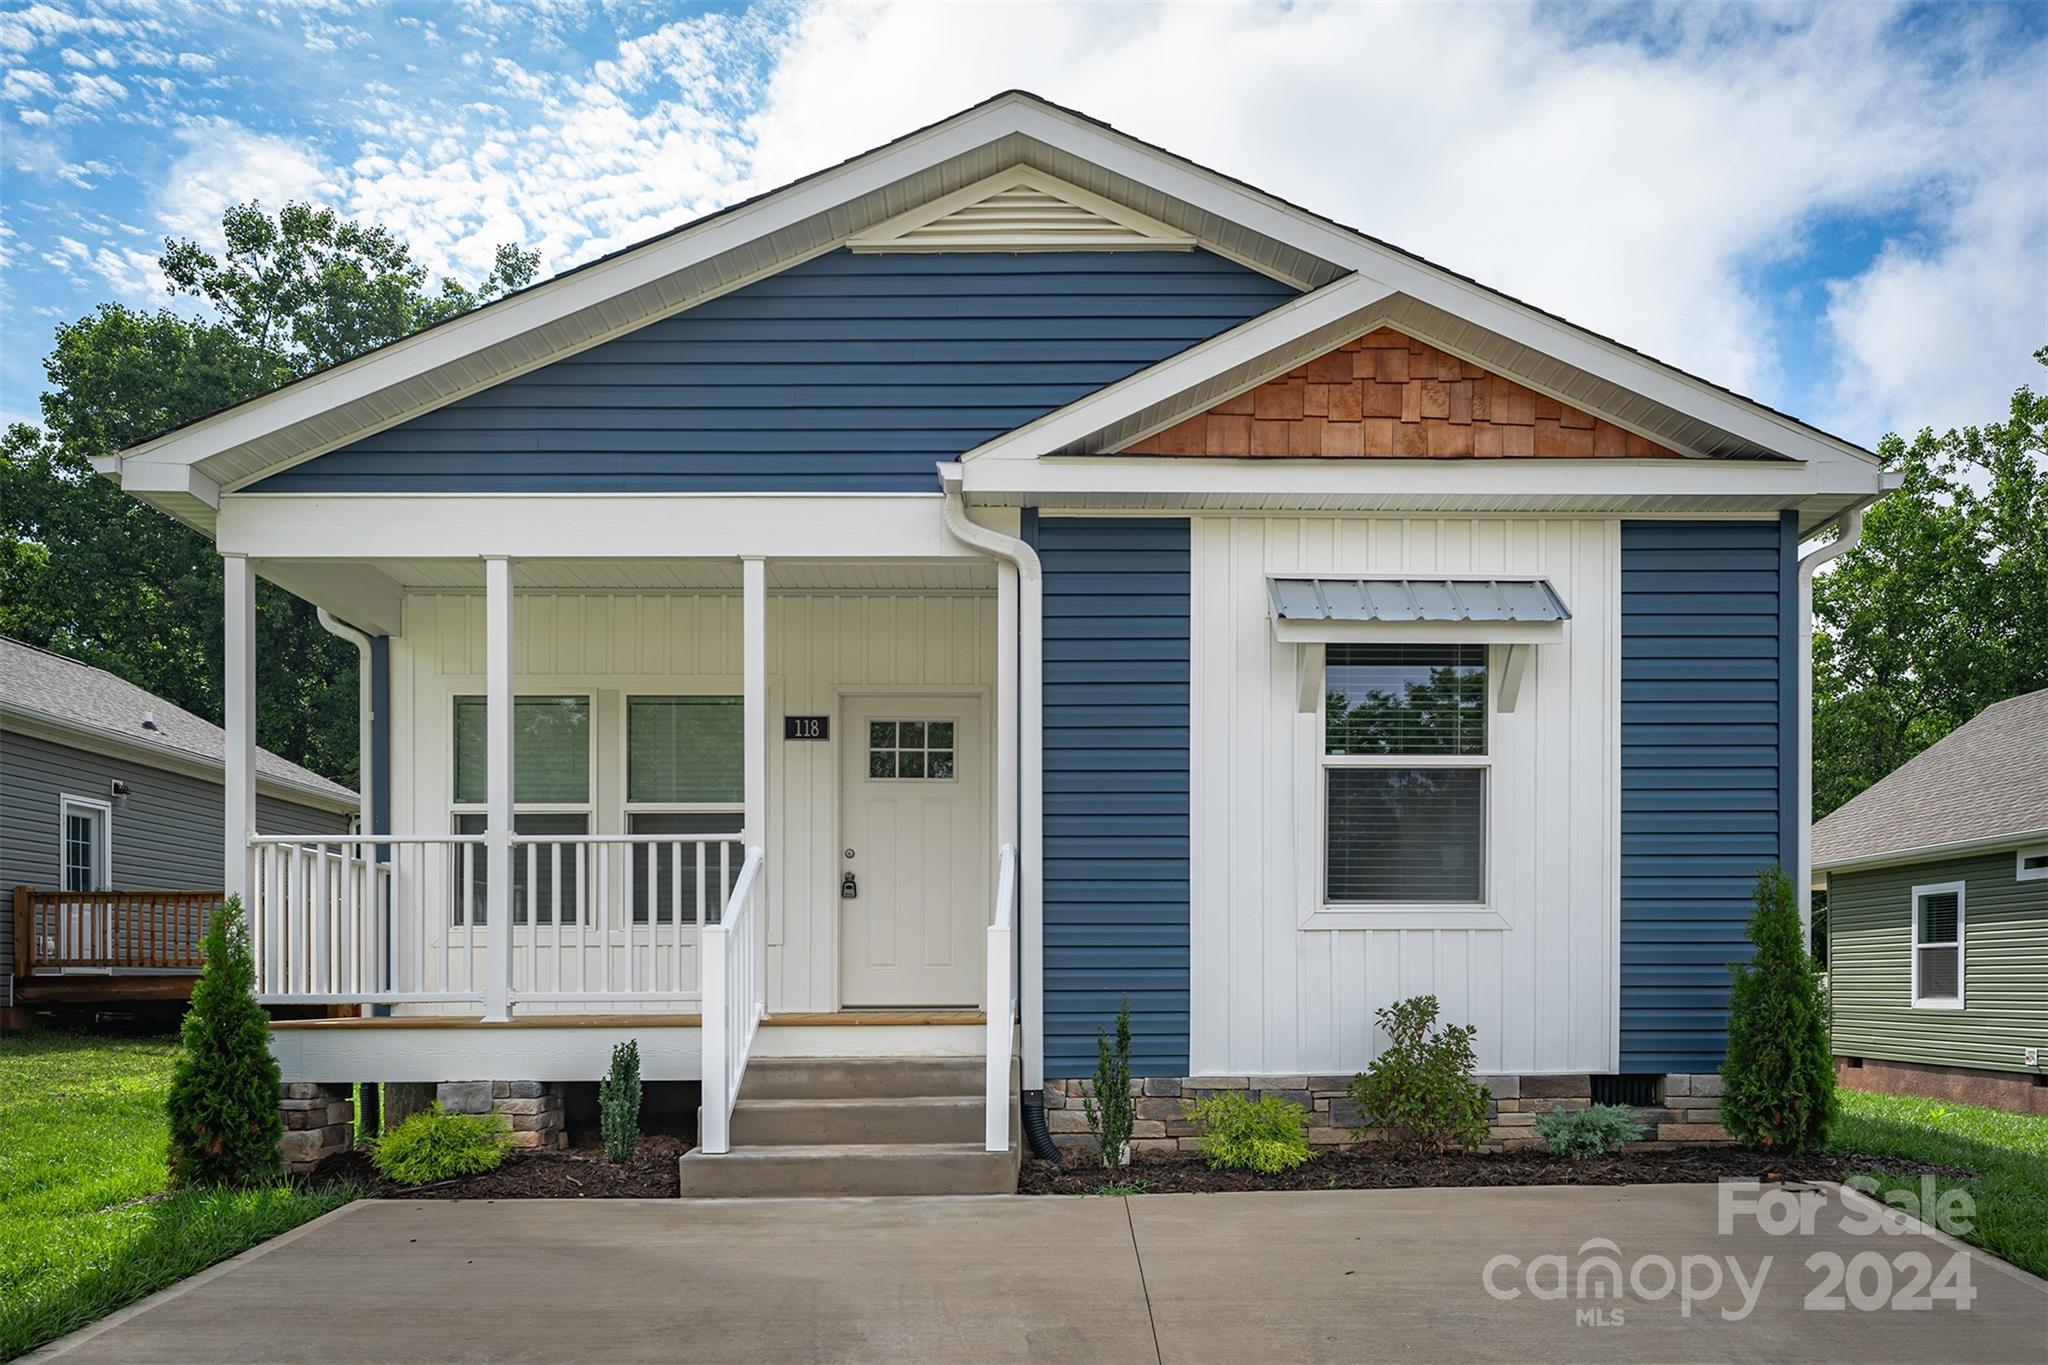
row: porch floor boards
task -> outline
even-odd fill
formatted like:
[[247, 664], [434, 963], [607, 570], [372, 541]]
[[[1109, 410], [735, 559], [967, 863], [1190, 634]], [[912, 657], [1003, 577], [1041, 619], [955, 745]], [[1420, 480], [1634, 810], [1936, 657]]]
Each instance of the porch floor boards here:
[[[473, 1016], [426, 1015], [404, 1016], [374, 1016], [270, 1021], [272, 1031], [302, 1030], [405, 1029], [625, 1028], [701, 1028], [700, 1013], [651, 1013], [610, 1015], [558, 1014], [529, 1014], [502, 1021], [486, 1021]], [[963, 1009], [898, 1011], [875, 1010], [773, 1014], [764, 1018], [760, 1027], [895, 1027], [941, 1025], [979, 1025], [987, 1022], [984, 1011]]]

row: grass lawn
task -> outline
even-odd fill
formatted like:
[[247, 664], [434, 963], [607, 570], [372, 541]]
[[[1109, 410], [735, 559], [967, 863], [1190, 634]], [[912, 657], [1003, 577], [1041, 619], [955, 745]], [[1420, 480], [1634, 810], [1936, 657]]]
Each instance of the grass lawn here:
[[[1842, 1117], [1828, 1145], [1835, 1152], [1880, 1154], [1973, 1168], [1979, 1176], [1960, 1184], [1976, 1202], [1975, 1222], [1970, 1231], [1956, 1233], [1961, 1239], [2036, 1275], [2048, 1276], [2048, 1118], [1939, 1101], [1841, 1090]], [[1917, 1189], [1917, 1180], [1883, 1177], [1883, 1189]]]
[[167, 1129], [162, 1107], [177, 1049], [173, 1040], [110, 1038], [41, 1032], [9, 1035], [0, 1043], [0, 1361], [11, 1358], [349, 1201], [350, 1191], [307, 1193], [285, 1185], [260, 1191], [164, 1191]]

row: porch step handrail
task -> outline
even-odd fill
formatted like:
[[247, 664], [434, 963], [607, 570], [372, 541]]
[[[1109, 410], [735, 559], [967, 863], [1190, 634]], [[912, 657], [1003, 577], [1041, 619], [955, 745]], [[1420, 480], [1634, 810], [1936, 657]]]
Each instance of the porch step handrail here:
[[997, 886], [993, 918], [987, 930], [986, 983], [986, 1008], [985, 1149], [992, 1152], [1007, 1151], [1010, 1139], [1009, 1109], [1015, 1003], [1013, 938], [1017, 887], [1017, 849], [1007, 842], [999, 850]]
[[719, 924], [702, 929], [702, 1094], [699, 1146], [706, 1154], [724, 1154], [730, 1150], [730, 1122], [760, 1021], [765, 1013], [766, 913], [760, 903], [759, 884], [764, 855], [760, 845], [750, 845]]

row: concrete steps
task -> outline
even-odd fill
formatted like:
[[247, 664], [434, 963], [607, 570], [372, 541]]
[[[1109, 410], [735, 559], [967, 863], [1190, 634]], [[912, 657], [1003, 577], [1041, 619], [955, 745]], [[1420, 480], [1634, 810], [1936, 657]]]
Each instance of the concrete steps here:
[[681, 1158], [681, 1196], [703, 1198], [990, 1194], [1015, 1192], [1019, 1163], [1019, 1120], [1014, 1097], [1018, 1076], [1013, 1066], [1009, 1150], [989, 1153], [983, 1145], [983, 1060], [976, 1058], [885, 1058], [759, 1059], [750, 1064], [732, 1120], [732, 1151], [714, 1157], [694, 1150]]

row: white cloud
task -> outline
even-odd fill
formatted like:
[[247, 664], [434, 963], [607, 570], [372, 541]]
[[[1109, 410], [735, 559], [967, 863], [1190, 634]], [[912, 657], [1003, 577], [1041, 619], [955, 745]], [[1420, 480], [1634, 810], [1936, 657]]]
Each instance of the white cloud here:
[[12, 101], [19, 102], [37, 96], [54, 97], [58, 91], [55, 83], [47, 73], [36, 69], [19, 68], [10, 70], [0, 80], [0, 96]]
[[191, 237], [209, 246], [219, 243], [221, 212], [236, 203], [257, 200], [273, 212], [290, 198], [335, 203], [342, 190], [333, 173], [309, 147], [279, 136], [254, 133], [230, 123], [215, 120], [190, 126], [179, 134], [186, 149], [168, 168], [156, 214], [160, 228], [172, 235]]
[[95, 110], [108, 108], [127, 96], [127, 89], [121, 82], [109, 76], [73, 73], [65, 98], [67, 104]]

